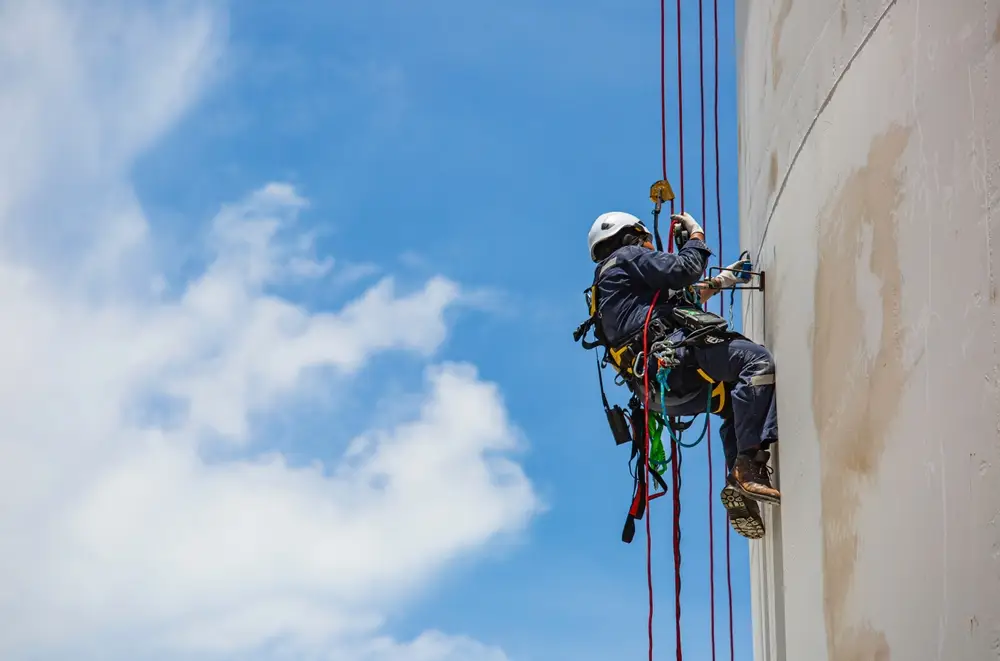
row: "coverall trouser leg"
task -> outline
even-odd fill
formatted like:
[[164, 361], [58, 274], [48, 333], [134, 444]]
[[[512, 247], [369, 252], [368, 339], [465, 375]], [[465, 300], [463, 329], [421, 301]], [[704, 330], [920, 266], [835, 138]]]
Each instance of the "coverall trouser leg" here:
[[727, 384], [727, 393], [726, 409], [732, 408], [729, 416], [724, 409], [722, 434], [728, 468], [731, 468], [737, 454], [757, 448], [765, 449], [769, 444], [778, 440], [778, 433], [775, 394], [775, 368], [772, 355], [766, 347], [741, 337], [736, 337], [720, 343], [695, 346], [693, 351], [696, 364], [712, 379]]
[[726, 465], [727, 473], [731, 471], [736, 459], [738, 452], [738, 446], [737, 439], [733, 422], [732, 399], [732, 386], [724, 383], [725, 399], [723, 407], [719, 414], [722, 420], [720, 427], [720, 433]]

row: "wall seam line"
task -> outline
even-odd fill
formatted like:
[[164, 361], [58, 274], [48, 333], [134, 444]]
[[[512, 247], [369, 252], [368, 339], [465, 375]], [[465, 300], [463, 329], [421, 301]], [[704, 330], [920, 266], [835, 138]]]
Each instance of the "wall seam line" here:
[[[804, 134], [787, 168], [773, 202], [762, 232], [754, 260], [755, 263], [759, 261], [760, 255], [774, 214], [789, 180], [791, 172], [807, 141], [825, 110], [831, 101], [838, 87], [858, 57], [875, 33], [889, 12], [896, 4], [898, 0], [890, 0], [880, 15], [851, 56], [844, 68], [831, 87]], [[750, 292], [751, 296], [756, 292]]]

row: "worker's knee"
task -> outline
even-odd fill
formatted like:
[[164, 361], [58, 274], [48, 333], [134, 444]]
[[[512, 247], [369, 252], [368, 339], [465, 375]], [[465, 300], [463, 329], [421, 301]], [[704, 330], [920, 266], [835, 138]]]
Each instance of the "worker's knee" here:
[[742, 363], [741, 376], [749, 381], [751, 386], [774, 385], [775, 364], [772, 353], [763, 345], [747, 341], [741, 341], [738, 346], [732, 348]]
[[748, 366], [747, 372], [751, 380], [751, 385], [774, 385], [775, 366], [773, 358], [767, 348], [761, 347], [761, 351]]

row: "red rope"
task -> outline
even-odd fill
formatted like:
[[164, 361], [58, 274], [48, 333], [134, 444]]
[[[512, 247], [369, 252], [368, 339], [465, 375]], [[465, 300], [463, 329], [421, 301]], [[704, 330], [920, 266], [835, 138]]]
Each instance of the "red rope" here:
[[[661, 97], [661, 143], [662, 165], [662, 179], [667, 180], [667, 155], [666, 138], [667, 132], [666, 109], [665, 58], [665, 0], [660, 0], [660, 75]], [[670, 240], [670, 251], [672, 251], [672, 237]]]
[[[675, 601], [675, 636], [677, 661], [682, 661], [681, 612], [681, 543], [680, 517], [681, 513], [680, 488], [680, 449], [672, 438], [671, 446], [673, 494], [673, 542]], [[683, 0], [676, 0], [676, 33], [678, 84], [678, 109], [680, 205], [682, 213], [685, 209], [684, 148], [683, 113], [683, 85], [681, 40], [682, 36], [681, 7]]]
[[681, 456], [680, 449], [676, 441], [672, 440], [671, 445], [673, 497], [673, 537], [675, 593], [675, 627], [676, 657], [677, 661], [682, 661], [683, 655], [682, 650], [681, 627], [681, 577], [680, 573], [681, 559], [680, 549], [681, 543], [681, 532], [680, 523], [681, 503], [680, 499], [681, 479], [680, 470]]
[[728, 608], [729, 620], [729, 633], [730, 653], [731, 661], [735, 661], [734, 644], [734, 637], [732, 589], [731, 570], [730, 539], [730, 534], [727, 529], [726, 540], [726, 553], [727, 575]]
[[[681, 629], [681, 532], [680, 521], [681, 457], [679, 444], [671, 440], [671, 479], [673, 487], [673, 543], [675, 598], [675, 636], [677, 661], [683, 660]], [[648, 634], [649, 640], [649, 661], [653, 661], [653, 604], [651, 514], [649, 487], [650, 468], [649, 461], [650, 442], [649, 427], [649, 375], [647, 369], [644, 375], [645, 397], [645, 456], [647, 564], [647, 579], [649, 598]], [[718, 0], [713, 0], [715, 72], [714, 85], [715, 172], [719, 267], [722, 268], [723, 233], [721, 208], [719, 126], [718, 112], [719, 100], [719, 58]], [[679, 176], [680, 210], [685, 209], [683, 102], [682, 25], [681, 0], [676, 0], [678, 100]], [[704, 13], [703, 0], [699, 0], [699, 64], [701, 119], [701, 191], [702, 213], [707, 212], [706, 176], [704, 66]], [[711, 432], [709, 427], [707, 441], [709, 485], [710, 606], [712, 660], [716, 659], [715, 633], [714, 520], [712, 508], [713, 491]], [[663, 178], [667, 179], [665, 52], [665, 0], [660, 0], [660, 7], [661, 159]], [[731, 661], [735, 661], [734, 648], [731, 561], [731, 544], [727, 526], [726, 545], [726, 563], [729, 612], [730, 654]], [[647, 315], [643, 332], [644, 354], [648, 353], [648, 326], [659, 292], [656, 292]], [[668, 252], [673, 252], [673, 222], [670, 222], [668, 236]], [[670, 200], [670, 214], [675, 214], [675, 200]], [[720, 314], [724, 314], [724, 300], [720, 297]]]
[[[709, 424], [706, 437], [709, 499], [708, 503], [709, 555], [709, 578], [711, 653], [712, 661], [716, 661], [715, 629], [714, 564], [714, 532], [713, 509], [714, 490], [712, 477], [712, 447], [711, 428]], [[706, 170], [705, 127], [706, 123], [705, 108], [704, 59], [703, 0], [698, 1], [699, 48], [700, 116], [701, 188], [701, 205], [702, 213], [706, 214]], [[722, 235], [720, 226], [719, 231], [719, 258], [721, 267], [721, 247]], [[707, 410], [705, 415], [711, 415]], [[718, 139], [716, 134], [716, 144]]]
[[[718, 0], [713, 0], [714, 21], [714, 62], [715, 66], [714, 79], [714, 113], [715, 149], [715, 175], [716, 203], [718, 238], [718, 266], [722, 269], [723, 233], [720, 180], [719, 118], [719, 48], [718, 13]], [[724, 312], [724, 300], [720, 294], [719, 304], [720, 308], [720, 314]]]
[[[718, 0], [714, 0], [713, 5], [714, 16], [715, 48], [714, 118], [715, 126], [715, 154], [716, 196], [717, 216], [719, 235], [719, 265], [722, 266], [722, 209], [721, 202], [719, 142], [719, 61]], [[731, 561], [731, 535], [727, 525], [726, 538], [726, 570], [728, 613], [729, 637], [730, 661], [735, 661], [732, 582]], [[719, 305], [720, 315], [724, 315], [724, 302], [720, 296]], [[728, 472], [728, 467], [724, 465], [723, 468]]]
[[[715, 176], [716, 202], [718, 237], [718, 265], [722, 268], [723, 233], [720, 174], [719, 119], [719, 41], [718, 0], [713, 0], [714, 52], [714, 98]], [[730, 533], [727, 524], [726, 541], [726, 567], [729, 633], [730, 661], [735, 661], [732, 584], [731, 561], [731, 544]], [[724, 316], [724, 300], [720, 295], [719, 304], [720, 316]], [[714, 632], [713, 634], [713, 659], [714, 657]], [[713, 602], [713, 621], [714, 619], [714, 600]], [[709, 436], [709, 448], [711, 448]], [[728, 471], [727, 467], [722, 467]]]
[[[651, 503], [649, 486], [650, 474], [649, 388], [649, 387], [648, 363], [644, 373], [645, 459], [644, 473], [645, 479], [646, 548], [648, 600], [648, 660], [653, 661], [654, 592], [652, 574]], [[667, 130], [666, 107], [665, 46], [666, 41], [665, 26], [665, 0], [660, 0], [660, 67], [661, 109], [661, 151], [662, 179], [667, 180], [667, 148], [666, 144]], [[654, 295], [644, 323], [643, 336], [643, 355], [648, 357], [648, 327], [652, 312], [659, 294], [658, 290]], [[673, 221], [668, 226], [668, 253], [673, 251]], [[671, 215], [673, 215], [673, 200], [671, 200]]]
[[659, 295], [659, 289], [654, 294], [643, 326], [643, 355], [648, 364], [643, 376], [644, 384], [645, 450], [644, 473], [646, 536], [647, 568], [647, 580], [649, 600], [648, 623], [648, 641], [649, 661], [653, 661], [653, 589], [652, 570], [651, 505], [649, 496], [650, 464], [649, 396], [648, 351], [648, 329], [652, 313]]
[[676, 4], [677, 24], [677, 60], [678, 82], [678, 118], [679, 140], [679, 169], [680, 191], [680, 205], [682, 212], [685, 208], [684, 199], [684, 143], [683, 120], [683, 95], [682, 72], [682, 61], [681, 38], [682, 34], [681, 17], [681, 8], [682, 0], [677, 0]]
[[[650, 467], [649, 397], [648, 364], [644, 374], [645, 456], [645, 494], [646, 538], [648, 605], [648, 660], [653, 661], [653, 648], [654, 594], [652, 575], [651, 499], [649, 491]], [[667, 180], [667, 142], [665, 52], [666, 44], [665, 21], [666, 16], [665, 0], [660, 0], [660, 66], [661, 108], [661, 151], [662, 179]], [[654, 295], [647, 313], [643, 331], [643, 355], [648, 356], [648, 327], [652, 312], [659, 295], [659, 290]], [[668, 252], [673, 252], [673, 220], [668, 225]], [[670, 214], [674, 215], [674, 200], [670, 200]]]

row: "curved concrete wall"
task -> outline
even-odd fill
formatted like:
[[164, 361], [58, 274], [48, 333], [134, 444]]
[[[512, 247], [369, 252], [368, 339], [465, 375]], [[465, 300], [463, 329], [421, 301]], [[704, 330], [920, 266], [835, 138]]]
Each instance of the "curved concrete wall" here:
[[1000, 658], [1000, 306], [1000, 0], [738, 0], [741, 240], [767, 274], [767, 292], [745, 297], [745, 330], [773, 348], [778, 365], [778, 401], [782, 441], [776, 473], [785, 503], [771, 514], [769, 538], [751, 547], [757, 660], [861, 661], [974, 660]]

